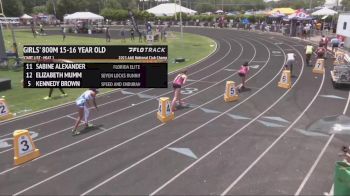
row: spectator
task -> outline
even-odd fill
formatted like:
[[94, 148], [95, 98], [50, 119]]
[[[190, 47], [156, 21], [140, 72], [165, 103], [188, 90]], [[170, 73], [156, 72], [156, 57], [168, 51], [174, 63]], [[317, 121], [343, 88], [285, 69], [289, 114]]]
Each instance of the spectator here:
[[142, 35], [143, 35], [142, 31], [139, 30], [138, 33], [139, 37], [139, 41], [141, 44], [143, 40]]
[[309, 23], [305, 25], [304, 28], [304, 39], [309, 38], [310, 38], [310, 33], [311, 23], [310, 25]]
[[29, 24], [31, 24], [31, 30], [34, 38], [36, 38], [37, 33], [36, 32], [34, 22], [33, 21]]
[[107, 27], [106, 30], [106, 42], [110, 42], [111, 41], [111, 37], [109, 29], [109, 27]]
[[152, 27], [150, 21], [148, 21], [145, 26], [146, 26], [147, 34], [150, 34], [152, 31]]
[[350, 145], [349, 147], [345, 146], [343, 146], [342, 149], [342, 153], [340, 153], [340, 156], [344, 156], [343, 162], [344, 162], [348, 165], [350, 165]]
[[40, 35], [45, 35], [45, 33], [44, 29], [43, 24], [40, 24], [39, 28], [40, 26]]
[[66, 35], [66, 31], [64, 27], [62, 27], [62, 31], [63, 41], [65, 41]]
[[132, 41], [134, 41], [134, 29], [132, 27], [130, 30], [130, 36]]
[[125, 32], [124, 27], [122, 27], [121, 32], [122, 42], [126, 42], [125, 37]]
[[145, 29], [143, 32], [143, 37], [145, 43], [147, 40], [147, 31]]
[[324, 44], [324, 48], [327, 50], [328, 45], [328, 41], [329, 41], [327, 37], [324, 36], [326, 35], [322, 35], [322, 38], [321, 39]]
[[[51, 99], [51, 98], [54, 88], [50, 88], [49, 95], [43, 98], [44, 100], [48, 100]], [[59, 90], [60, 90], [62, 94], [61, 93], [61, 97], [66, 97], [67, 95], [62, 88], [59, 88]]]

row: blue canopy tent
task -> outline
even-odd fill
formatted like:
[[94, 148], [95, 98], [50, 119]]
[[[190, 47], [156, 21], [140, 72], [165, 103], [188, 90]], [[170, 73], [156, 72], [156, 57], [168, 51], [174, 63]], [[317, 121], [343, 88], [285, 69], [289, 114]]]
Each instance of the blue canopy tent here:
[[245, 17], [242, 21], [242, 24], [246, 24], [244, 25], [249, 24], [250, 24], [250, 21], [246, 18]]
[[290, 23], [290, 36], [294, 36], [298, 33], [296, 31], [297, 27], [297, 24], [301, 22], [304, 23], [302, 22], [308, 21], [312, 21], [313, 19], [313, 17], [307, 14], [302, 10], [299, 10], [293, 14], [287, 16], [283, 18], [283, 21], [289, 21]]

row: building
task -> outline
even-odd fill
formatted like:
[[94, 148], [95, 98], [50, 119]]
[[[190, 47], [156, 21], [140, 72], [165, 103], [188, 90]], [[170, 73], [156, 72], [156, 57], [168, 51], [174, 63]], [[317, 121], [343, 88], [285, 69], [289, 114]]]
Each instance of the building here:
[[344, 44], [345, 47], [350, 48], [350, 13], [341, 13], [343, 14], [339, 14], [339, 16], [337, 26], [337, 32], [336, 30], [337, 35], [340, 35], [345, 37]]

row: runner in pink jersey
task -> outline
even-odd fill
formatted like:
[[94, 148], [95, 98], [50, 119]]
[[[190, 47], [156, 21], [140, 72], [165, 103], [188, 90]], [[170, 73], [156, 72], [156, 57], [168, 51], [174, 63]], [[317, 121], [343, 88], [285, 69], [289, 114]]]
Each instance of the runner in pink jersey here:
[[177, 75], [173, 81], [174, 97], [171, 104], [172, 110], [173, 111], [177, 110], [176, 109], [176, 102], [178, 101], [181, 106], [184, 103], [181, 100], [181, 86], [185, 84], [187, 79], [187, 74], [186, 76], [187, 71], [185, 70], [181, 72], [181, 73]]
[[249, 72], [249, 69], [248, 62], [245, 62], [241, 67], [238, 73], [242, 80], [242, 83], [239, 85], [238, 90], [239, 92], [245, 89], [245, 81], [247, 76]]

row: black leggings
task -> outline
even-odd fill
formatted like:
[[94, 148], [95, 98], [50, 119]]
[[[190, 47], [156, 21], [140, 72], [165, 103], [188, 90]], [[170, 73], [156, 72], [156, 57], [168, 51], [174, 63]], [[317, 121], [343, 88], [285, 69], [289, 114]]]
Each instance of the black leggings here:
[[[50, 88], [49, 95], [50, 98], [52, 94], [52, 93], [54, 89], [55, 88]], [[62, 88], [59, 88], [59, 90], [60, 90], [62, 94], [66, 94], [65, 93]]]
[[306, 60], [308, 66], [310, 63], [311, 58], [312, 54], [306, 54]]

